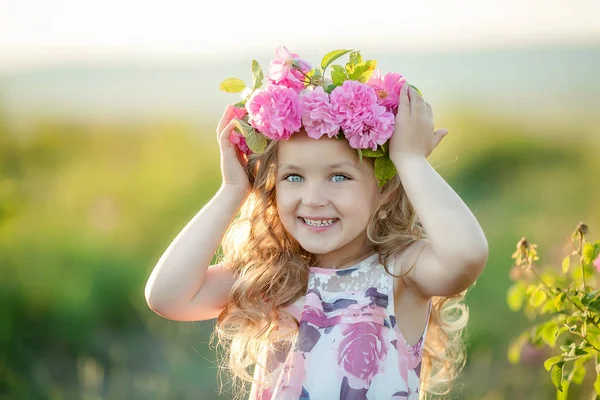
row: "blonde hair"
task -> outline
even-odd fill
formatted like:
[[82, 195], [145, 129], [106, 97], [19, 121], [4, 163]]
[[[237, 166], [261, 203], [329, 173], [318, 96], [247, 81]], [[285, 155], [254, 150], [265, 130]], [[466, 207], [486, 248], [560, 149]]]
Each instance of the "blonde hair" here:
[[[317, 264], [315, 256], [304, 250], [284, 228], [277, 214], [275, 194], [275, 177], [277, 161], [277, 141], [271, 141], [263, 154], [249, 156], [248, 171], [253, 189], [221, 242], [222, 262], [230, 268], [235, 279], [226, 306], [219, 316], [211, 340], [224, 349], [219, 365], [219, 372], [227, 371], [235, 394], [241, 398], [246, 391], [248, 384], [254, 382], [271, 386], [273, 382], [256, 382], [252, 374], [256, 366], [267, 367], [260, 357], [262, 351], [276, 352], [281, 342], [293, 343], [297, 330], [281, 340], [273, 337], [283, 319], [287, 318], [299, 326], [299, 322], [283, 309], [305, 294], [308, 286], [309, 267]], [[450, 298], [434, 297], [423, 353], [421, 380], [421, 398], [449, 395], [454, 381], [464, 366], [465, 352], [462, 335], [468, 320], [468, 310], [464, 302], [464, 292]], [[387, 263], [390, 257], [400, 253], [413, 243], [425, 237], [425, 233], [397, 175], [382, 187], [376, 209], [369, 219], [366, 244], [359, 255], [353, 255], [353, 259], [377, 252], [387, 273], [396, 277], [388, 269]], [[385, 212], [386, 218], [377, 218], [379, 211]]]

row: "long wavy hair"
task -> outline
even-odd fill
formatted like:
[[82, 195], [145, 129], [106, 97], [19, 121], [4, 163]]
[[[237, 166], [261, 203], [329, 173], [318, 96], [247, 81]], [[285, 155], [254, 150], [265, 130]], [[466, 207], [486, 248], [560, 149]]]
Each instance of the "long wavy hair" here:
[[[253, 189], [223, 238], [219, 258], [232, 271], [234, 282], [225, 308], [218, 317], [210, 342], [224, 350], [217, 353], [219, 372], [227, 372], [235, 398], [242, 398], [252, 382], [269, 386], [274, 384], [270, 381], [255, 382], [253, 371], [256, 366], [266, 367], [261, 355], [263, 351], [276, 352], [282, 342], [293, 343], [300, 322], [283, 309], [305, 294], [308, 286], [309, 268], [317, 263], [316, 257], [302, 248], [299, 244], [284, 228], [278, 216], [276, 205], [275, 186], [278, 141], [271, 141], [263, 153], [248, 158], [248, 173]], [[423, 354], [421, 380], [421, 398], [442, 398], [449, 394], [454, 382], [464, 366], [465, 352], [463, 333], [469, 317], [468, 309], [464, 303], [465, 292], [455, 296], [433, 298]], [[375, 211], [370, 217], [366, 231], [368, 240], [361, 253], [352, 257], [365, 256], [377, 252], [387, 273], [395, 277], [388, 269], [388, 260], [415, 242], [426, 237], [425, 233], [397, 175], [382, 187]], [[284, 319], [291, 320], [296, 328], [286, 337], [274, 336]], [[387, 213], [385, 220], [377, 217], [380, 211]], [[363, 162], [372, 163], [371, 159], [363, 158]]]

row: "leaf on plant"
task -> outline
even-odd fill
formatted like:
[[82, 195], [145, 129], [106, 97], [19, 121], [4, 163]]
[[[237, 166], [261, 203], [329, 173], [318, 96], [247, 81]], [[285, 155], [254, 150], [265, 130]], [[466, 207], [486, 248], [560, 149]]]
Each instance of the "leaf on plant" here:
[[340, 57], [352, 51], [353, 50], [347, 50], [342, 49], [338, 50], [335, 50], [330, 52], [324, 56], [321, 62], [321, 68], [324, 72], [327, 67], [328, 66], [334, 61]]
[[262, 70], [259, 65], [259, 64], [256, 60], [252, 60], [252, 64], [253, 84], [253, 88], [258, 90], [261, 86], [263, 81], [264, 76]]
[[562, 361], [552, 366], [550, 373], [551, 375], [551, 380], [555, 387], [561, 392], [563, 391], [562, 382], [563, 371], [564, 361], [563, 363]]
[[595, 247], [593, 244], [588, 242], [584, 245], [582, 253], [583, 257], [583, 262], [584, 266], [586, 266], [592, 262], [594, 253]]
[[521, 281], [517, 281], [510, 287], [507, 293], [507, 302], [510, 309], [515, 312], [520, 310], [523, 304], [525, 297], [525, 289], [526, 291], [525, 283]]
[[547, 297], [546, 293], [543, 290], [539, 289], [538, 290], [534, 292], [531, 296], [529, 300], [530, 305], [535, 308], [539, 307], [546, 301]]
[[265, 149], [267, 145], [267, 141], [265, 137], [254, 129], [251, 129], [245, 136], [246, 142], [250, 150], [255, 153], [262, 153]]
[[375, 159], [374, 171], [375, 169], [375, 175], [378, 181], [378, 185], [381, 187], [383, 184], [396, 175], [397, 171], [393, 162], [389, 157], [379, 157]]
[[241, 79], [237, 78], [226, 78], [220, 85], [220, 90], [230, 93], [236, 93], [241, 92], [246, 88], [246, 84]]
[[562, 264], [562, 269], [563, 273], [567, 273], [570, 267], [570, 255], [568, 255], [563, 259]]
[[553, 302], [555, 307], [556, 307], [557, 311], [561, 311], [563, 305], [566, 298], [566, 293], [564, 292], [560, 292], [555, 298]]
[[380, 148], [378, 148], [378, 149], [374, 151], [371, 149], [362, 149], [362, 152], [363, 156], [368, 157], [380, 157], [385, 155], [383, 150]]
[[332, 72], [331, 73], [331, 77], [334, 85], [338, 86], [342, 85], [344, 81], [348, 80], [348, 78], [345, 71], [341, 66], [337, 65], [332, 65], [331, 68]]
[[558, 355], [560, 356], [555, 356], [547, 359], [544, 363], [544, 368], [549, 372], [552, 367], [552, 366], [556, 364], [562, 360], [562, 356]]
[[597, 395], [600, 395], [600, 373], [598, 373], [596, 377], [596, 379], [594, 383], [594, 388], [596, 392]]

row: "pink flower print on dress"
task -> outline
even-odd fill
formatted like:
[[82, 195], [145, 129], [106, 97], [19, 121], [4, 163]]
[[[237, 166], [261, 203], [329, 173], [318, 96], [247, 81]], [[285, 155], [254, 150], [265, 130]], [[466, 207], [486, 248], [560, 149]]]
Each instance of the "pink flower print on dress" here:
[[288, 385], [282, 387], [280, 392], [277, 396], [277, 399], [286, 400], [297, 400], [301, 397], [303, 390], [303, 385], [306, 379], [305, 362], [305, 355], [301, 352], [293, 352], [290, 356], [290, 360], [285, 364], [280, 384], [287, 382]]
[[354, 389], [368, 389], [372, 378], [383, 368], [383, 364], [388, 350], [382, 335], [382, 325], [369, 322], [361, 322], [353, 324], [340, 324], [339, 328], [344, 337], [334, 348], [338, 364], [340, 366], [343, 373], [348, 379], [349, 386]]
[[417, 376], [420, 376], [422, 353], [423, 348], [420, 346], [420, 342], [413, 346], [412, 349], [418, 346], [418, 350], [416, 352], [408, 351], [406, 343], [397, 343], [401, 340], [405, 340], [401, 336], [400, 338], [391, 342], [396, 348], [398, 355], [398, 364], [400, 375], [408, 389], [410, 384], [409, 377], [409, 372], [414, 371]]

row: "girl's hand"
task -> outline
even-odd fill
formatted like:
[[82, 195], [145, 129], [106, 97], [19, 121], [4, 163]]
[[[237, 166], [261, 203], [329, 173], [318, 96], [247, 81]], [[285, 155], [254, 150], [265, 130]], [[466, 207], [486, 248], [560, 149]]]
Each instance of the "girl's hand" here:
[[230, 187], [234, 187], [246, 192], [250, 191], [251, 187], [246, 170], [247, 166], [247, 160], [244, 154], [240, 152], [235, 144], [231, 142], [229, 138], [236, 125], [231, 121], [235, 116], [233, 111], [234, 107], [228, 104], [219, 122], [217, 130], [217, 137], [220, 148], [220, 160], [223, 184]]
[[416, 155], [422, 157], [427, 158], [448, 132], [446, 129], [440, 129], [434, 132], [433, 113], [430, 105], [424, 101], [421, 95], [406, 82], [402, 87], [400, 93], [399, 107], [396, 117], [394, 131], [390, 141], [389, 148], [390, 158], [395, 162], [407, 156]]

